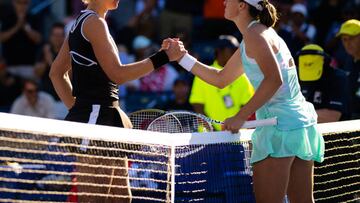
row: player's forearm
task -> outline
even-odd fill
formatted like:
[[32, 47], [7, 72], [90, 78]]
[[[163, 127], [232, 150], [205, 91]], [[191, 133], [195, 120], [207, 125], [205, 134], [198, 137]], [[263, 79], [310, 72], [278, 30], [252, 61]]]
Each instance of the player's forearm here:
[[122, 65], [119, 67], [111, 69], [117, 71], [115, 72], [110, 74], [109, 78], [114, 82], [118, 84], [122, 84], [129, 81], [134, 80], [146, 75], [152, 71], [154, 70], [153, 64], [152, 63], [150, 59], [146, 59], [141, 61], [125, 65]]
[[69, 109], [73, 106], [75, 102], [75, 98], [72, 95], [72, 88], [70, 80], [68, 75], [67, 73], [62, 76], [58, 75], [51, 75], [51, 77], [50, 77], [56, 92], [57, 93], [59, 97], [67, 107]]
[[268, 101], [272, 98], [279, 88], [281, 86], [282, 82], [281, 80], [276, 80], [273, 78], [265, 78], [257, 90], [254, 95], [247, 104], [243, 107], [241, 109], [237, 115], [238, 116], [245, 120]]
[[192, 73], [200, 78], [204, 81], [219, 88], [223, 88], [227, 86], [228, 84], [229, 83], [225, 80], [225, 77], [221, 76], [220, 70], [218, 69], [213, 68], [202, 63], [198, 61], [194, 66], [191, 71]]

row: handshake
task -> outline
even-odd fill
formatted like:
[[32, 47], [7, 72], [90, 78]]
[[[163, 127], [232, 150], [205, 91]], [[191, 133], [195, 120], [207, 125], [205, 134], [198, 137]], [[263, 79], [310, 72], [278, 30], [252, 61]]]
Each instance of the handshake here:
[[168, 38], [164, 40], [163, 40], [160, 51], [152, 56], [150, 58], [154, 66], [154, 69], [156, 69], [171, 61], [176, 61], [185, 69], [190, 72], [192, 68], [196, 63], [198, 59], [196, 59], [187, 53], [189, 52], [185, 49], [183, 42], [181, 41], [177, 38]]
[[169, 59], [169, 61], [180, 61], [180, 60], [184, 55], [188, 53], [188, 52], [185, 48], [183, 42], [181, 41], [177, 38], [168, 38], [164, 40], [163, 40], [160, 51], [163, 50], [165, 51]]

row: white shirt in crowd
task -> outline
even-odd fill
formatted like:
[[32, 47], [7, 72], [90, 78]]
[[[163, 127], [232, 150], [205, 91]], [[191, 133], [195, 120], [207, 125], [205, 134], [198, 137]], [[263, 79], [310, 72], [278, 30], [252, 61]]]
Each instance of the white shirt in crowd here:
[[10, 111], [10, 113], [22, 115], [38, 117], [47, 118], [55, 118], [55, 102], [51, 95], [47, 93], [43, 92], [39, 91], [41, 92], [38, 92], [38, 98], [37, 102], [34, 107], [30, 105], [25, 95], [23, 94], [17, 98], [14, 102]]

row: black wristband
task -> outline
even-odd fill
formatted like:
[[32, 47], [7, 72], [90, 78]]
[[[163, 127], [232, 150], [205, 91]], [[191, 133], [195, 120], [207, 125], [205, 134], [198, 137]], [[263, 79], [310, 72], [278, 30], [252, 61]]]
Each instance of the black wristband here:
[[160, 51], [156, 53], [149, 57], [153, 64], [155, 70], [156, 69], [157, 69], [161, 67], [170, 62], [168, 56], [164, 50]]

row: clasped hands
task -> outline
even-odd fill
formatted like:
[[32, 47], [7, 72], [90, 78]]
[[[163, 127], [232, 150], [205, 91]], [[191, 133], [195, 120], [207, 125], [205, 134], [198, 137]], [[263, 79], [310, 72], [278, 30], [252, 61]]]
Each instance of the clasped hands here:
[[[188, 52], [185, 48], [182, 41], [181, 41], [177, 38], [168, 38], [164, 40], [161, 47], [161, 50], [164, 50], [168, 56], [169, 60], [172, 61], [177, 61], [179, 62]], [[226, 119], [223, 124], [222, 129], [223, 130], [231, 131], [233, 133], [237, 133], [246, 120], [246, 119], [241, 118], [240, 114], [233, 117]], [[192, 67], [191, 66], [188, 70], [186, 67], [182, 67], [185, 69], [189, 71], [190, 71]]]
[[169, 60], [172, 61], [179, 61], [184, 55], [188, 53], [188, 52], [185, 48], [183, 42], [181, 41], [177, 38], [168, 38], [164, 40], [163, 39], [162, 45], [160, 50], [164, 50], [168, 56]]

